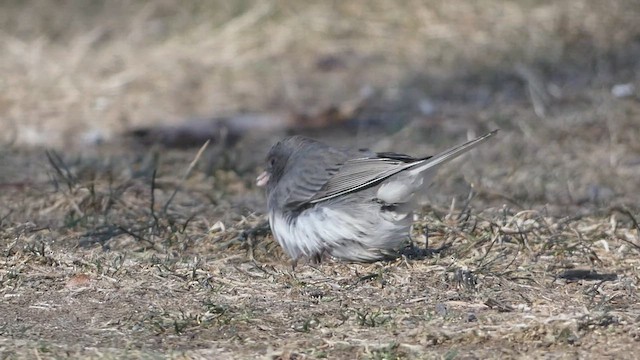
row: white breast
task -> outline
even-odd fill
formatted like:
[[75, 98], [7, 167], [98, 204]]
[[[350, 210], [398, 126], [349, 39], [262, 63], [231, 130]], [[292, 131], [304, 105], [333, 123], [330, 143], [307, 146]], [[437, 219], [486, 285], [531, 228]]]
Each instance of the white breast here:
[[362, 261], [370, 261], [381, 257], [381, 252], [396, 250], [400, 248], [407, 238], [410, 225], [410, 218], [401, 214], [381, 211], [379, 205], [372, 203], [364, 203], [355, 206], [331, 203], [322, 203], [303, 211], [296, 217], [287, 216], [277, 211], [272, 212], [269, 217], [271, 228], [278, 242], [293, 259], [297, 259], [303, 256], [313, 256], [326, 252], [333, 256], [347, 260]]

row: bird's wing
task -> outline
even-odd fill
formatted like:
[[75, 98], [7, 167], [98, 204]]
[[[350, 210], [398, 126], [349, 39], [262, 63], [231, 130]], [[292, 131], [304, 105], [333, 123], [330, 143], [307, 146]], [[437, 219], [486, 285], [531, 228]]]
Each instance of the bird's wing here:
[[417, 174], [422, 173], [456, 157], [478, 145], [499, 131], [495, 130], [482, 136], [450, 149], [432, 157], [417, 159], [403, 154], [387, 153], [380, 153], [375, 157], [366, 157], [351, 159], [347, 161], [329, 178], [324, 186], [310, 199], [308, 203], [316, 203], [340, 196], [344, 194], [360, 190], [375, 185], [404, 170], [413, 169]]
[[[405, 169], [412, 166], [417, 159], [411, 158], [404, 155], [402, 159], [383, 157], [357, 158], [348, 160], [344, 164], [326, 183], [315, 195], [310, 201], [310, 203], [315, 203], [330, 199], [347, 193], [357, 191], [376, 184]], [[412, 159], [412, 162], [407, 162], [407, 159]]]
[[304, 154], [293, 154], [292, 157], [304, 156], [304, 160], [293, 159], [289, 162], [295, 165], [286, 170], [286, 175], [281, 178], [277, 187], [277, 191], [273, 195], [280, 203], [280, 205], [291, 209], [295, 209], [309, 203], [333, 177], [337, 174], [349, 157], [348, 153], [328, 147], [323, 147]]

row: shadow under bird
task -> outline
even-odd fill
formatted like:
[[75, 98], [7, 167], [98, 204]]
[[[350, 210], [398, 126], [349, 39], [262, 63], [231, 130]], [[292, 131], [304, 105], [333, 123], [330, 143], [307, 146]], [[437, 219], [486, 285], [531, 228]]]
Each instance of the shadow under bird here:
[[413, 211], [418, 207], [438, 167], [480, 144], [496, 134], [498, 129], [482, 136], [434, 156], [415, 158], [404, 154], [341, 150], [312, 139], [301, 136], [290, 136], [275, 144], [268, 153], [266, 169], [257, 179], [257, 186], [266, 186], [269, 223], [274, 236], [281, 246], [295, 262], [304, 257], [319, 261], [325, 254], [341, 260], [360, 262], [368, 262], [397, 257], [408, 244]]

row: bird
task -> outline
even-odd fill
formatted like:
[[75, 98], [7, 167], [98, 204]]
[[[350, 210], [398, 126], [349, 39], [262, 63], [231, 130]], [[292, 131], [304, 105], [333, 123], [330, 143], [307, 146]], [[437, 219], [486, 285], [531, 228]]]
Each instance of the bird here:
[[265, 169], [256, 179], [256, 185], [266, 189], [268, 220], [273, 236], [293, 261], [293, 267], [302, 257], [318, 263], [326, 256], [343, 261], [364, 263], [397, 258], [410, 243], [410, 232], [414, 212], [424, 198], [424, 194], [439, 166], [484, 142], [496, 134], [498, 129], [433, 156], [417, 157], [391, 152], [374, 152], [367, 150], [348, 150], [336, 148], [317, 140], [299, 135], [286, 137], [272, 146], [267, 155]]

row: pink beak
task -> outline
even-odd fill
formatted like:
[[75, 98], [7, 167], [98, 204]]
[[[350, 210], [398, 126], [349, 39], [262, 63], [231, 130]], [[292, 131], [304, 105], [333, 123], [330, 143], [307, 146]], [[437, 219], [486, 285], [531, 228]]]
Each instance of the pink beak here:
[[263, 187], [268, 183], [270, 175], [267, 171], [263, 171], [257, 178], [256, 181], [256, 185], [259, 187]]

